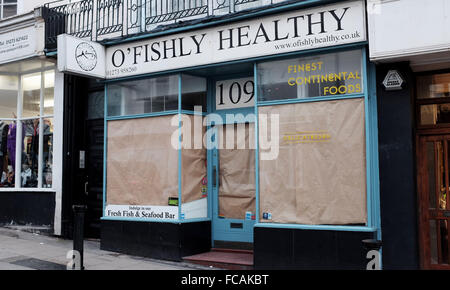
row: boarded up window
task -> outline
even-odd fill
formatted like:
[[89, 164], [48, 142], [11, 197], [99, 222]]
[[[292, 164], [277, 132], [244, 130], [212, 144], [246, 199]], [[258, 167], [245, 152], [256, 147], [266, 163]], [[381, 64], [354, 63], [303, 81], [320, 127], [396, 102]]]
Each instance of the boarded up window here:
[[259, 109], [259, 114], [279, 114], [280, 126], [280, 147], [278, 159], [272, 160], [260, 160], [260, 214], [262, 222], [306, 224], [330, 224], [334, 225], [347, 224], [365, 224], [367, 219], [366, 206], [366, 175], [365, 152], [364, 99], [345, 100], [271, 106], [264, 106]]
[[121, 205], [144, 205], [167, 206], [169, 197], [178, 198], [178, 151], [171, 144], [171, 135], [177, 129], [171, 125], [172, 116], [161, 116], [128, 120], [108, 121], [107, 170], [107, 203]]

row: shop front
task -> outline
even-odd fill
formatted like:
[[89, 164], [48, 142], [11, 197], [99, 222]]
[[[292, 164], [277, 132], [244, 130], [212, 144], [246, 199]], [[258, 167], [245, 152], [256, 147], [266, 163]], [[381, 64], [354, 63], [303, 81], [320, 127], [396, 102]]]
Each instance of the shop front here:
[[29, 13], [9, 18], [0, 22], [0, 164], [0, 224], [6, 226], [19, 227], [23, 226], [50, 234], [59, 234], [60, 226], [60, 160], [60, 145], [59, 132], [60, 128], [57, 123], [61, 117], [59, 109], [60, 102], [55, 96], [57, 77], [55, 71], [55, 63], [43, 56], [44, 24], [38, 9]]
[[208, 251], [212, 248], [228, 248], [253, 250], [255, 268], [332, 268], [365, 269], [367, 261], [362, 239], [381, 238], [378, 195], [377, 118], [374, 68], [368, 61], [367, 51], [364, 1], [348, 1], [317, 7], [289, 7], [252, 18], [237, 20], [221, 25], [212, 22], [203, 28], [133, 40], [129, 39], [107, 42], [102, 45], [63, 35], [58, 38], [59, 70], [70, 73], [105, 79], [104, 109], [103, 212], [101, 227], [101, 249], [178, 261], [187, 256]]
[[[427, 3], [425, 10], [423, 1], [401, 1], [385, 2], [368, 1], [374, 12], [368, 15], [370, 39], [370, 60], [377, 63], [377, 87], [379, 120], [381, 219], [384, 245], [383, 250], [383, 265], [385, 269], [450, 269], [450, 243], [449, 226], [450, 218], [448, 168], [448, 137], [449, 133], [448, 106], [450, 75], [450, 36], [447, 28], [450, 22], [447, 16], [450, 7], [448, 1], [440, 0]], [[423, 20], [407, 26], [397, 25], [418, 17]]]

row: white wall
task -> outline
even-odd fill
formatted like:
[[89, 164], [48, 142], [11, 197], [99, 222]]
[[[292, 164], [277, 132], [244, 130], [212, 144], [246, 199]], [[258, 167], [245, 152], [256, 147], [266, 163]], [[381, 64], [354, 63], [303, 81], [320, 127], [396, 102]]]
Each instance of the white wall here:
[[441, 52], [450, 50], [450, 0], [368, 0], [368, 22], [369, 32], [370, 54], [371, 59], [376, 61], [415, 55]]

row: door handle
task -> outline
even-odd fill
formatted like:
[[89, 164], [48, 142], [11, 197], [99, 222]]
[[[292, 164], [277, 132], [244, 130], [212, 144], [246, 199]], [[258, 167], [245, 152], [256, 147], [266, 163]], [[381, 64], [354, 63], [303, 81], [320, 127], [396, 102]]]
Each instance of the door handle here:
[[215, 165], [213, 168], [213, 174], [212, 172], [213, 178], [212, 177], [213, 185], [214, 189], [217, 185], [217, 170]]
[[87, 189], [88, 185], [88, 181], [86, 181], [84, 187], [85, 194], [88, 195], [88, 190]]

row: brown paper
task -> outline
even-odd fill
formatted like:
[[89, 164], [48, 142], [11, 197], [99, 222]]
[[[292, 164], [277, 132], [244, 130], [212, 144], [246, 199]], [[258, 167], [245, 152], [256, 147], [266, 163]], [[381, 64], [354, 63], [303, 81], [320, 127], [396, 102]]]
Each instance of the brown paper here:
[[172, 116], [165, 116], [113, 121], [108, 121], [107, 156], [107, 177], [106, 184], [108, 204], [129, 205], [144, 205], [167, 206], [169, 197], [178, 197], [178, 151], [171, 144], [171, 135], [177, 128], [171, 125]]
[[272, 220], [261, 219], [262, 222], [290, 223], [301, 224], [345, 224], [366, 223], [367, 218], [366, 205], [366, 174], [365, 151], [364, 112], [364, 103], [363, 99], [345, 100], [272, 106], [264, 106], [259, 109], [260, 114], [279, 114], [280, 122], [280, 149], [278, 158], [274, 160], [260, 160], [260, 214], [262, 218], [264, 213], [271, 213]]
[[[219, 192], [219, 214], [226, 218], [245, 219], [245, 215], [247, 211], [255, 213], [255, 153], [254, 149], [249, 149], [250, 138], [254, 138], [254, 124], [242, 124], [235, 125], [234, 148], [241, 148], [236, 145], [240, 142], [243, 147], [245, 142], [245, 149], [219, 149], [219, 177], [220, 181]], [[223, 130], [220, 135], [224, 140], [224, 148], [226, 145], [226, 133], [230, 128], [226, 126], [225, 127], [219, 126], [219, 130]], [[245, 133], [239, 136], [245, 136], [239, 140], [238, 134]]]
[[[182, 149], [182, 189], [182, 202], [185, 203], [197, 200], [202, 198], [202, 186], [203, 188], [202, 180], [207, 177], [206, 150], [202, 145], [202, 149], [195, 149], [194, 138], [194, 134], [197, 134], [198, 140], [203, 140], [202, 137], [205, 131], [205, 127], [202, 126], [198, 132], [194, 132], [194, 116], [183, 115], [183, 119], [187, 117], [190, 121], [190, 142], [185, 142], [189, 149]], [[188, 127], [182, 126], [183, 139], [186, 135], [189, 134]], [[204, 118], [199, 117], [201, 121]]]

